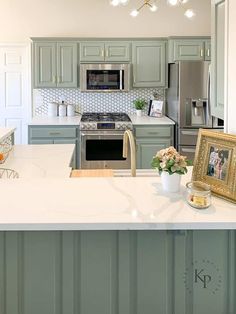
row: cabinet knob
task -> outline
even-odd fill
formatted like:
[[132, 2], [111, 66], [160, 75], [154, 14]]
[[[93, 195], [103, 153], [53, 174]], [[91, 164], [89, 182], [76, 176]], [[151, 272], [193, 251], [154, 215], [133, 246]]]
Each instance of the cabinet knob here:
[[201, 49], [200, 52], [200, 56], [203, 57], [203, 49]]

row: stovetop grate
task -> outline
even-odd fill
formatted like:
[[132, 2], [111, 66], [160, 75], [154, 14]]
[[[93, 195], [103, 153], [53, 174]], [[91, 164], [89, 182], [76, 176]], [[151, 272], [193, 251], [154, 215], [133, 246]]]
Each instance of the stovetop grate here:
[[86, 112], [82, 114], [81, 122], [96, 122], [107, 121], [118, 122], [116, 121], [125, 122], [131, 122], [130, 118], [129, 117], [126, 113], [121, 113], [113, 112], [109, 113], [105, 112], [100, 113]]

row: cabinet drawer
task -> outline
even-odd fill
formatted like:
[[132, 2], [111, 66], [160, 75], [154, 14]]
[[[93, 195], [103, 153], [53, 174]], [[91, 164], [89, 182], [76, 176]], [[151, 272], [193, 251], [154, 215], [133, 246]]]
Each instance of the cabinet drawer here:
[[137, 138], [142, 137], [156, 138], [157, 137], [171, 137], [172, 135], [172, 128], [168, 126], [164, 127], [153, 127], [143, 128], [139, 127], [135, 128], [135, 133]]
[[190, 145], [195, 146], [197, 142], [198, 134], [199, 130], [198, 129], [190, 130], [192, 129], [186, 130], [186, 129], [184, 130], [180, 129], [179, 134], [179, 144], [182, 145]]
[[30, 138], [46, 138], [50, 137], [55, 138], [67, 138], [76, 137], [76, 129], [75, 127], [67, 128], [49, 128], [45, 127], [47, 128], [30, 128]]

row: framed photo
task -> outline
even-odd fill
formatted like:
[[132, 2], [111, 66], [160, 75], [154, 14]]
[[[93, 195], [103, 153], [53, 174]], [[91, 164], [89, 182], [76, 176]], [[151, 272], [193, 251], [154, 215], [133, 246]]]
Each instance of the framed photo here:
[[236, 135], [232, 135], [204, 129], [199, 130], [197, 145], [192, 176], [192, 181], [201, 181], [210, 185], [213, 194], [231, 201], [236, 202]]
[[152, 117], [162, 117], [163, 105], [163, 101], [154, 100], [150, 100], [148, 115]]

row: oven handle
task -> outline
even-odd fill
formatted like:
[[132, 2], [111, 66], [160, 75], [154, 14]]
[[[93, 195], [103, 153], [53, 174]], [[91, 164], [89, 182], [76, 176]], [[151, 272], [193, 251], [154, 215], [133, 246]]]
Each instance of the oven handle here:
[[91, 133], [87, 134], [85, 133], [81, 133], [81, 137], [85, 137], [86, 136], [91, 137], [89, 136], [100, 137], [118, 137], [123, 138], [123, 133], [118, 134], [114, 133], [108, 134], [101, 134]]

